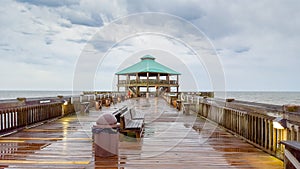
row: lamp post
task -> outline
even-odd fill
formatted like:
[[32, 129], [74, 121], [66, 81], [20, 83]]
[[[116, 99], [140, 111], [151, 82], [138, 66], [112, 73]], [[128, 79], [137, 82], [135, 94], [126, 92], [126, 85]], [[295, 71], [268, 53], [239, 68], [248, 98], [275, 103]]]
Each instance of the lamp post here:
[[282, 117], [278, 117], [274, 119], [273, 122], [273, 127], [276, 129], [283, 129], [287, 128], [286, 119], [280, 118]]
[[282, 144], [280, 147], [280, 141], [284, 140], [285, 137], [281, 136], [283, 135], [285, 130], [283, 130], [287, 128], [286, 119], [281, 118], [283, 117], [278, 117], [273, 120], [273, 127], [275, 130], [275, 135], [276, 149], [280, 152], [278, 153], [282, 154], [283, 148]]

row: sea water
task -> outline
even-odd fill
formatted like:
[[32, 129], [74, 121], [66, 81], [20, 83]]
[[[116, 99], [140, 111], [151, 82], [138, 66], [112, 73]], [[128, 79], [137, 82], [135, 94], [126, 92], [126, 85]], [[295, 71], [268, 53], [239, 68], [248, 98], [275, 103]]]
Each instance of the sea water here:
[[45, 97], [56, 97], [60, 95], [65, 96], [79, 95], [83, 92], [75, 91], [39, 91], [21, 90], [0, 90], [0, 100], [10, 99], [23, 98], [28, 98]]
[[300, 92], [262, 92], [244, 91], [242, 92], [227, 92], [226, 94], [226, 98], [233, 98], [236, 100], [248, 101], [252, 102], [263, 103], [279, 105], [293, 104], [300, 105]]
[[[280, 105], [291, 104], [295, 104], [300, 105], [300, 92], [268, 92], [262, 91], [264, 92], [242, 91], [236, 92], [228, 91], [230, 92], [226, 92], [225, 98], [233, 98], [237, 100], [247, 101], [254, 102], [271, 104]], [[0, 100], [9, 99], [15, 99], [19, 97], [31, 98], [38, 97], [55, 97], [59, 95], [66, 96], [79, 95], [83, 92], [77, 91], [32, 91], [24, 90], [26, 91], [17, 90], [19, 91], [9, 90], [0, 90]]]

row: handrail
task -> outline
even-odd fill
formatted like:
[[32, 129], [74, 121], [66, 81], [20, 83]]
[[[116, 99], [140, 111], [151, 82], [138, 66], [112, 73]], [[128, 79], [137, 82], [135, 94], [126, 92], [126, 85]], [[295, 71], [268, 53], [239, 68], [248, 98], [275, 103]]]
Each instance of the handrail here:
[[16, 107], [2, 108], [0, 110], [0, 134], [6, 133], [16, 129], [22, 128], [33, 124], [61, 116], [62, 114], [62, 103], [60, 102], [52, 102], [54, 103], [39, 104], [29, 105], [25, 105]]
[[[170, 80], [169, 82], [166, 80], [161, 80], [157, 81], [156, 79], [149, 79], [148, 82], [148, 84], [169, 84], [176, 85], [178, 84], [177, 80]], [[120, 85], [123, 84], [123, 85], [126, 84], [147, 84], [147, 79], [140, 79], [139, 81], [133, 80], [128, 81], [126, 80], [119, 80], [118, 84]]]

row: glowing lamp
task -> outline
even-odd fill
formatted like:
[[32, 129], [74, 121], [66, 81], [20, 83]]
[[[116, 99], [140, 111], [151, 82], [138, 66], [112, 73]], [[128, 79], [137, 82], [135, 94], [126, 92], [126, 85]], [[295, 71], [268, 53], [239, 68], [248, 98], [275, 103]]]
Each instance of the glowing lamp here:
[[283, 129], [287, 128], [286, 121], [287, 120], [280, 117], [278, 117], [274, 119], [273, 122], [273, 127], [276, 129]]
[[64, 104], [62, 105], [68, 105], [68, 101], [66, 100], [64, 100]]

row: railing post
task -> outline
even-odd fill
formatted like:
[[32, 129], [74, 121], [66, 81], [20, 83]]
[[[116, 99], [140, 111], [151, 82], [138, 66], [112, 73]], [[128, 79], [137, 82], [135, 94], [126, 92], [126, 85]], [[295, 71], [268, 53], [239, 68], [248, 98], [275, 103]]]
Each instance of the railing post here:
[[300, 142], [300, 127], [297, 127], [297, 141]]
[[3, 112], [4, 111], [0, 110], [0, 131], [3, 131], [4, 127], [3, 126], [4, 121], [3, 118]]
[[285, 146], [284, 157], [284, 168], [287, 169], [299, 169], [300, 167], [300, 162], [299, 164], [300, 158], [300, 144], [299, 142], [291, 141], [283, 141], [279, 143], [283, 144]]

